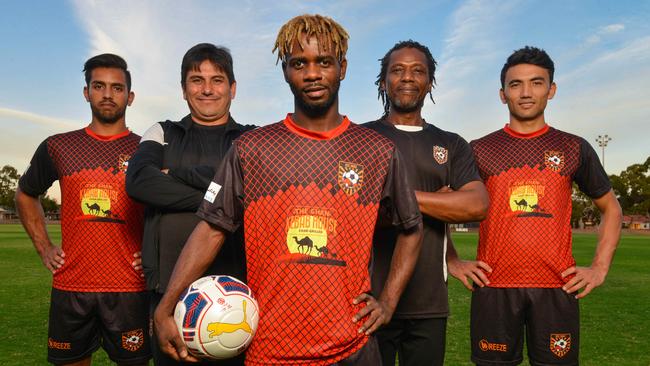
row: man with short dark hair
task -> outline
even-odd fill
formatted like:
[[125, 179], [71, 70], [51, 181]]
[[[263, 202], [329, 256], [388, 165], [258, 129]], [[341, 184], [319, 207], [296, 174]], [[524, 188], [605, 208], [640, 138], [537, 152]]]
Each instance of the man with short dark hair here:
[[[155, 312], [154, 319], [162, 347], [175, 358], [190, 359], [172, 319], [173, 309], [180, 293], [201, 274], [221, 247], [225, 235], [244, 225], [248, 283], [260, 306], [260, 325], [246, 354], [247, 365], [379, 365], [381, 361], [377, 345], [371, 334], [389, 320], [415, 264], [421, 241], [421, 218], [414, 195], [406, 180], [401, 157], [391, 142], [375, 132], [351, 123], [338, 109], [338, 90], [346, 71], [347, 32], [331, 18], [315, 15], [302, 15], [292, 19], [281, 28], [276, 41], [276, 47], [284, 76], [294, 96], [294, 111], [281, 121], [244, 134], [235, 142], [210, 186], [198, 213], [203, 220], [194, 231], [179, 258], [166, 293]], [[377, 299], [371, 295], [370, 272], [372, 233], [380, 205], [385, 207], [391, 224], [399, 228], [392, 268], [383, 291]]]
[[[190, 111], [182, 120], [158, 122], [147, 130], [130, 164], [127, 176], [127, 191], [130, 196], [146, 205], [142, 263], [148, 288], [151, 292], [151, 306], [152, 314], [166, 289], [172, 271], [185, 242], [200, 219], [195, 215], [216, 169], [235, 139], [253, 126], [243, 126], [235, 122], [230, 113], [230, 105], [235, 96], [236, 88], [232, 57], [226, 48], [205, 43], [201, 43], [189, 49], [183, 57], [181, 68], [181, 86]], [[229, 275], [245, 280], [246, 275], [242, 244], [241, 231], [237, 231], [228, 236], [227, 243], [205, 274]], [[154, 337], [154, 361], [156, 365], [175, 365], [179, 363], [161, 352]], [[243, 357], [234, 360], [218, 364], [242, 364]]]
[[[471, 290], [470, 279], [482, 287], [486, 279], [481, 269], [490, 270], [483, 262], [461, 261], [458, 257], [449, 236], [446, 224], [481, 220], [487, 211], [488, 195], [479, 177], [470, 145], [457, 134], [445, 131], [425, 121], [421, 113], [426, 95], [430, 95], [434, 84], [436, 63], [427, 47], [415, 41], [409, 40], [396, 43], [381, 60], [381, 69], [376, 82], [380, 97], [384, 104], [384, 115], [379, 120], [363, 125], [378, 132], [393, 141], [407, 162], [405, 169], [423, 215], [424, 237], [421, 251], [413, 275], [402, 296], [390, 323], [378, 331], [377, 335], [384, 366], [394, 365], [397, 354], [400, 366], [443, 365], [444, 361], [447, 318], [448, 314], [447, 281], [447, 264], [451, 274], [457, 277]], [[374, 259], [373, 290], [376, 294], [381, 292], [391, 265], [396, 234], [394, 228], [377, 226], [373, 241]]]
[[[621, 208], [611, 188], [609, 180], [592, 147], [582, 138], [553, 128], [546, 123], [544, 114], [547, 103], [555, 95], [554, 64], [545, 51], [534, 47], [525, 47], [514, 52], [502, 67], [500, 97], [509, 110], [509, 123], [503, 128], [472, 142], [479, 170], [492, 200], [486, 219], [481, 223], [477, 257], [493, 269], [486, 275], [490, 282], [486, 287], [476, 288], [472, 295], [471, 326], [472, 361], [480, 365], [515, 365], [521, 363], [525, 329], [529, 360], [532, 365], [579, 365], [579, 301], [604, 282], [620, 237], [621, 221]], [[578, 267], [572, 255], [572, 235], [570, 222], [572, 205], [572, 182], [591, 198], [600, 211], [602, 219], [594, 258], [590, 267]]]
[[[141, 247], [143, 207], [127, 196], [125, 189], [125, 175], [130, 157], [134, 153], [140, 137], [126, 129], [125, 110], [133, 102], [134, 94], [131, 90], [131, 78], [125, 61], [115, 54], [103, 54], [90, 58], [84, 65], [86, 84], [82, 93], [91, 107], [92, 119], [88, 127], [80, 130], [50, 136], [39, 146], [25, 174], [21, 177], [16, 195], [16, 206], [23, 224], [44, 264], [53, 274], [48, 337], [48, 361], [58, 365], [90, 365], [92, 353], [102, 346], [111, 360], [120, 365], [146, 365], [150, 357], [148, 299], [141, 273], [132, 267]], [[53, 244], [48, 236], [43, 211], [38, 198], [58, 179], [62, 193], [61, 220], [62, 242], [60, 247]]]

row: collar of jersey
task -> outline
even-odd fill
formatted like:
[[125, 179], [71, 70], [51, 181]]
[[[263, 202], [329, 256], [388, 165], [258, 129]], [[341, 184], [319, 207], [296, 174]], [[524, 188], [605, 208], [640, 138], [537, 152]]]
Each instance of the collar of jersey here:
[[550, 125], [546, 124], [540, 129], [531, 133], [520, 133], [515, 131], [509, 127], [509, 124], [506, 124], [503, 129], [506, 133], [516, 138], [520, 138], [527, 139], [534, 138], [540, 136], [544, 134], [549, 131]]
[[93, 138], [100, 141], [110, 141], [119, 139], [126, 136], [130, 134], [131, 132], [130, 130], [114, 135], [105, 136], [103, 135], [99, 135], [92, 131], [89, 127], [85, 127], [84, 129], [87, 134]]
[[290, 113], [288, 113], [283, 123], [289, 130], [298, 135], [308, 138], [318, 140], [327, 140], [335, 138], [339, 136], [346, 131], [350, 124], [351, 123], [347, 117], [348, 116], [343, 116], [343, 120], [341, 124], [335, 128], [331, 130], [323, 132], [309, 130], [299, 126], [293, 120]]

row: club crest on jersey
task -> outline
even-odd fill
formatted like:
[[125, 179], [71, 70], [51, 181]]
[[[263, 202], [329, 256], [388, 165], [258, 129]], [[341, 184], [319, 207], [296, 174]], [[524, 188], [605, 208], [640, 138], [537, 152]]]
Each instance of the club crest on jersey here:
[[445, 148], [437, 145], [433, 147], [433, 154], [434, 158], [438, 164], [444, 164], [447, 162], [448, 158], [448, 150]]
[[143, 344], [144, 340], [144, 336], [143, 329], [136, 329], [136, 330], [125, 332], [123, 332], [121, 337], [122, 339], [122, 347], [129, 351], [134, 352], [141, 348]]
[[571, 346], [571, 333], [553, 334], [553, 332], [550, 336], [550, 349], [556, 356], [561, 357], [565, 356], [570, 350]]
[[348, 162], [344, 162], [340, 161], [338, 168], [338, 183], [340, 187], [345, 193], [349, 195], [353, 195], [361, 189], [363, 181], [363, 166], [358, 164]]
[[121, 172], [126, 173], [131, 155], [120, 154], [118, 158], [118, 160], [117, 169]]
[[555, 172], [559, 172], [565, 165], [565, 158], [563, 152], [557, 151], [549, 151], [544, 151], [544, 162], [546, 167], [551, 170]]

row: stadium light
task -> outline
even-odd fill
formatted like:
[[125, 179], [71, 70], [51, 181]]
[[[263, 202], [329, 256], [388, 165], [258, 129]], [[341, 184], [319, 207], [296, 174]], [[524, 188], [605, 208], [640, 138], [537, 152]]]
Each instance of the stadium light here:
[[601, 149], [602, 153], [601, 156], [601, 160], [603, 167], [604, 170], [605, 166], [605, 147], [607, 146], [608, 142], [612, 140], [613, 139], [606, 134], [604, 135], [598, 135], [598, 137], [596, 141]]

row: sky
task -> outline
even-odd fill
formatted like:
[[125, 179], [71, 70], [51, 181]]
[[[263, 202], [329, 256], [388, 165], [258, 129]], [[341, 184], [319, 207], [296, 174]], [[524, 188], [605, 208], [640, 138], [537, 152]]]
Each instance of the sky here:
[[[208, 42], [228, 47], [232, 52], [238, 91], [230, 112], [239, 123], [263, 125], [282, 120], [293, 108], [293, 98], [271, 51], [279, 28], [291, 17], [305, 13], [318, 13], [332, 17], [350, 33], [347, 75], [340, 89], [340, 111], [358, 124], [379, 118], [383, 109], [374, 83], [379, 69], [379, 60], [397, 41], [413, 39], [429, 47], [438, 64], [436, 72], [437, 85], [433, 92], [434, 104], [427, 100], [422, 113], [428, 122], [458, 134], [471, 141], [506, 125], [509, 113], [499, 98], [499, 74], [505, 60], [515, 50], [529, 44], [545, 49], [555, 62], [557, 93], [546, 109], [546, 121], [553, 127], [584, 137], [602, 155], [595, 138], [606, 134], [612, 138], [605, 150], [605, 171], [617, 175], [629, 165], [644, 162], [650, 152], [650, 1], [560, 0], [525, 0], [464, 1], [454, 0], [392, 1], [351, 0], [331, 1], [228, 1], [114, 0], [40, 1], [4, 1], [0, 15], [1, 56], [0, 61], [0, 166], [11, 165], [24, 172], [38, 144], [50, 135], [87, 126], [91, 119], [89, 106], [83, 98], [83, 62], [96, 54], [107, 52], [119, 54], [127, 60], [133, 79], [134, 103], [127, 111], [127, 126], [140, 135], [155, 122], [168, 119], [179, 120], [189, 112], [180, 88], [180, 65], [183, 54], [196, 43]], [[48, 194], [59, 198], [56, 185]]]

